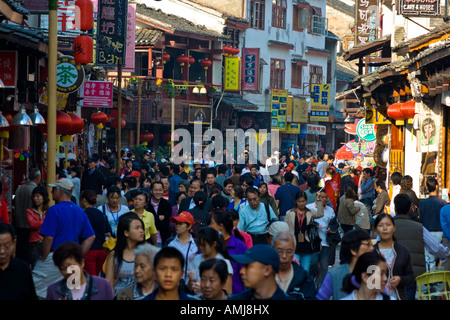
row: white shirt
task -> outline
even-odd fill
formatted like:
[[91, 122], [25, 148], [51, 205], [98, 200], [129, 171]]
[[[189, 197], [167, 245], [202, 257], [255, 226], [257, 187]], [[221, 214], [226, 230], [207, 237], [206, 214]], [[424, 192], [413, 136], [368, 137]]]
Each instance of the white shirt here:
[[395, 209], [394, 198], [400, 193], [400, 189], [401, 189], [400, 185], [394, 185], [392, 189], [392, 196], [390, 202], [390, 215], [393, 217], [395, 217]]
[[[200, 252], [200, 254], [197, 254], [193, 260], [189, 271], [188, 269], [188, 273], [193, 272], [195, 281], [199, 282], [201, 278], [199, 269], [200, 265], [203, 261], [205, 261], [203, 256]], [[228, 274], [233, 276], [233, 268], [230, 261], [223, 256], [223, 255], [219, 253], [215, 258], [215, 259], [219, 259], [224, 260], [227, 265]]]
[[199, 250], [191, 234], [189, 240], [184, 246], [178, 238], [178, 234], [168, 245], [169, 247], [173, 247], [179, 250], [183, 255], [185, 259], [185, 265], [183, 270], [184, 274], [183, 273], [183, 278], [186, 282], [186, 284], [188, 280], [187, 273], [188, 275], [187, 269], [188, 271], [190, 267]]
[[[324, 216], [318, 219], [313, 220], [316, 221], [319, 225], [319, 236], [321, 239], [321, 245], [324, 246], [328, 247], [329, 246], [326, 240], [326, 230], [330, 221], [335, 217], [335, 215], [334, 211], [331, 207], [327, 206], [324, 209]], [[317, 211], [317, 208], [315, 203], [311, 203], [305, 206], [309, 209], [312, 210]]]

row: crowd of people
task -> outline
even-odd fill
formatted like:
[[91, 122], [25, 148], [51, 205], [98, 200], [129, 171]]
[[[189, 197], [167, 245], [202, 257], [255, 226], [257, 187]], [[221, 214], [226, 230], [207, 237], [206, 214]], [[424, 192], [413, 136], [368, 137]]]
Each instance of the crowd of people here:
[[[175, 164], [166, 159], [158, 159], [150, 149], [139, 159], [129, 149], [121, 152], [123, 167], [118, 173], [111, 155], [90, 156], [83, 165], [73, 160], [57, 169], [57, 181], [49, 181], [53, 206], [40, 170], [36, 168], [29, 169], [28, 180], [14, 192], [12, 212], [4, 212], [5, 204], [1, 202], [0, 229], [0, 299], [95, 300], [267, 300], [417, 300], [416, 277], [433, 267], [449, 268], [450, 206], [437, 196], [439, 186], [435, 177], [427, 177], [428, 198], [419, 200], [412, 189], [412, 177], [395, 172], [389, 177], [392, 184], [391, 191], [386, 185], [386, 179], [376, 167], [351, 167], [322, 151], [314, 155], [296, 150], [283, 154], [276, 151], [266, 163], [253, 163], [247, 149], [244, 164], [196, 160]], [[339, 194], [330, 194], [325, 186], [337, 176], [340, 183]], [[379, 286], [368, 285], [372, 276], [378, 277]], [[275, 174], [269, 174], [269, 165], [278, 167]]]

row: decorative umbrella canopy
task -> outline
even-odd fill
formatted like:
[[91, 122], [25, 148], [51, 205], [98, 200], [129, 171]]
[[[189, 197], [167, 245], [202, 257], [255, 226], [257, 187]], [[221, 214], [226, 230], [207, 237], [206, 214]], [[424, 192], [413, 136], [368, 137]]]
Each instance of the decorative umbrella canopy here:
[[344, 145], [336, 152], [335, 157], [336, 159], [341, 160], [349, 160], [354, 158], [354, 154], [352, 153], [350, 149], [349, 149]]

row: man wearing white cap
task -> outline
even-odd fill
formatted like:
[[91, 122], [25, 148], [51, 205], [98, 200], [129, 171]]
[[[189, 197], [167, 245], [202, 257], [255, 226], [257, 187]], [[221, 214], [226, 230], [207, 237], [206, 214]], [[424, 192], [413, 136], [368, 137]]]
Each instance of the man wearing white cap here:
[[64, 178], [58, 180], [53, 184], [47, 185], [52, 187], [52, 196], [56, 204], [50, 207], [48, 210], [40, 231], [44, 238], [42, 244], [41, 258], [37, 263], [33, 271], [33, 279], [36, 288], [36, 292], [39, 297], [46, 298], [47, 288], [50, 284], [62, 279], [61, 274], [52, 259], [53, 251], [60, 245], [68, 241], [74, 241], [82, 246], [84, 255], [89, 250], [95, 238], [95, 234], [86, 214], [83, 209], [70, 200], [72, 191], [74, 186], [70, 179]]

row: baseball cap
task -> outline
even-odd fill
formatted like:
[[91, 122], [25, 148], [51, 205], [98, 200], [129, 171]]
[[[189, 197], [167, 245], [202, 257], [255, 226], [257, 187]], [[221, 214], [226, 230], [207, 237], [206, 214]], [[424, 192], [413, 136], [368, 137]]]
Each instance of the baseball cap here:
[[239, 263], [244, 264], [248, 264], [254, 262], [259, 262], [265, 265], [271, 265], [276, 272], [280, 271], [279, 270], [280, 262], [280, 258], [278, 254], [275, 249], [268, 245], [264, 244], [256, 244], [249, 249], [243, 254], [235, 255], [231, 255], [232, 259]]
[[137, 171], [133, 170], [128, 176], [131, 177], [135, 177], [139, 178], [141, 177], [141, 173]]
[[194, 219], [191, 213], [190, 213], [186, 211], [182, 211], [179, 215], [174, 217], [170, 217], [170, 222], [176, 222], [187, 223], [191, 225], [191, 226], [194, 225]]
[[56, 187], [64, 189], [68, 191], [72, 191], [74, 187], [74, 186], [71, 180], [66, 178], [63, 178], [58, 180], [53, 184], [49, 184], [48, 186], [52, 187]]

